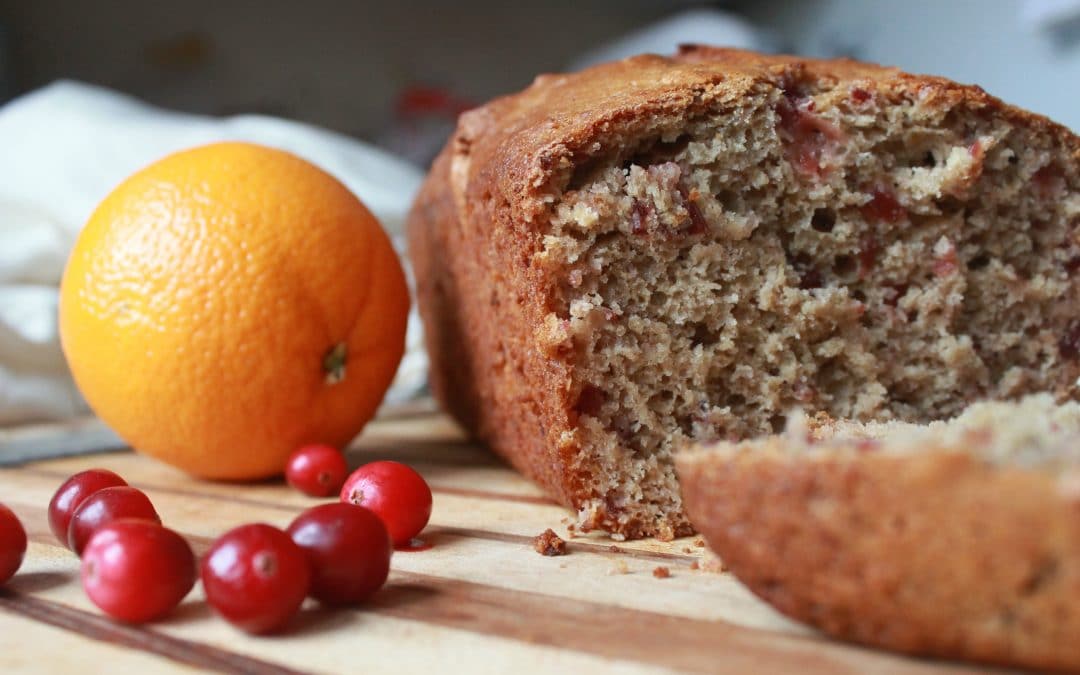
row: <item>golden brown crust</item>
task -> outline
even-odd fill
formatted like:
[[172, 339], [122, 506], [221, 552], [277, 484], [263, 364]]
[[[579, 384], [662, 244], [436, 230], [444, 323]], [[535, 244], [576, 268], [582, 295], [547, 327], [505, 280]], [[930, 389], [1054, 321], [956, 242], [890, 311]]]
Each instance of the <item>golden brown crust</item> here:
[[1080, 542], [1080, 500], [1066, 492], [1058, 478], [1049, 473], [990, 465], [963, 451], [928, 450], [910, 455], [869, 452], [810, 456], [783, 452], [778, 439], [773, 445], [748, 452], [713, 450], [684, 453], [676, 458], [685, 505], [693, 523], [739, 579], [782, 612], [839, 638], [904, 652], [1047, 669], [1080, 669]]
[[629, 138], [649, 128], [662, 127], [664, 120], [682, 119], [745, 96], [753, 87], [789, 87], [804, 79], [819, 78], [860, 84], [889, 101], [917, 97], [925, 104], [947, 109], [960, 105], [998, 115], [1022, 125], [1039, 127], [1053, 134], [1080, 156], [1080, 140], [1065, 128], [1046, 118], [1003, 103], [977, 86], [959, 84], [940, 77], [908, 74], [896, 69], [844, 59], [822, 60], [764, 54], [734, 49], [686, 45], [672, 58], [644, 55], [598, 66], [572, 75], [539, 75], [530, 87], [519, 93], [501, 98], [464, 114], [448, 149], [456, 147], [455, 156], [468, 158], [456, 189], [465, 194], [468, 204], [496, 190], [503, 196], [516, 219], [526, 223], [541, 223], [550, 205], [543, 198], [565, 184], [573, 170], [589, 158], [608, 153], [617, 139]]
[[457, 251], [454, 241], [461, 228], [450, 193], [448, 176], [450, 156], [445, 152], [435, 162], [415, 201], [409, 221], [409, 256], [415, 272], [419, 310], [423, 319], [426, 342], [431, 363], [429, 385], [438, 400], [466, 429], [475, 430], [479, 425], [478, 407], [479, 395], [473, 379], [472, 351], [464, 341], [469, 333], [461, 323], [463, 314], [452, 310], [462, 299], [456, 276], [451, 273], [449, 251]]
[[[572, 498], [566, 487], [571, 472], [555, 450], [550, 431], [568, 426], [565, 411], [559, 420], [558, 406], [540, 406], [560, 394], [559, 368], [548, 368], [531, 344], [531, 323], [537, 311], [524, 311], [525, 306], [543, 302], [518, 283], [519, 276], [510, 264], [501, 270], [495, 263], [506, 253], [490, 251], [497, 244], [520, 244], [501, 234], [491, 212], [476, 214], [479, 209], [491, 209], [491, 202], [477, 204], [467, 219], [459, 218], [449, 179], [452, 155], [445, 150], [436, 162], [415, 203], [409, 221], [410, 256], [416, 273], [418, 302], [425, 328], [425, 339], [431, 360], [430, 384], [435, 397], [469, 430], [488, 443], [514, 466], [547, 487], [554, 497], [569, 505]], [[491, 303], [514, 302], [523, 310], [503, 314]], [[489, 302], [476, 302], [476, 297], [489, 297]]]
[[546, 317], [556, 309], [557, 275], [535, 262], [554, 200], [575, 176], [596, 161], [633, 153], [633, 146], [715, 111], [733, 107], [751, 94], [797, 87], [803, 79], [825, 77], [873, 90], [885, 100], [918, 100], [945, 110], [959, 105], [1048, 130], [1080, 159], [1080, 142], [1066, 130], [1045, 119], [1008, 106], [979, 89], [936, 78], [906, 75], [894, 69], [846, 61], [819, 61], [704, 47], [686, 47], [674, 58], [646, 55], [600, 66], [572, 75], [543, 75], [522, 92], [493, 101], [461, 116], [459, 127], [435, 163], [411, 213], [408, 224], [411, 254], [418, 281], [418, 300], [432, 362], [432, 387], [439, 400], [469, 429], [564, 504], [577, 509], [594, 504], [587, 527], [606, 529], [630, 537], [689, 533], [685, 524], [642, 522], [614, 503], [595, 509], [605, 498], [589, 486], [594, 470], [576, 446], [572, 352], [547, 339]]

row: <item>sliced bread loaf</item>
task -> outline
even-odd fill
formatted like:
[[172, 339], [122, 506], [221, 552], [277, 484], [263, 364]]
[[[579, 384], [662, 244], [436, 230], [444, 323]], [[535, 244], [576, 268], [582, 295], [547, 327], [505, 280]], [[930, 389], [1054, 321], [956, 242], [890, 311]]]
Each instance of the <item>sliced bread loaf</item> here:
[[721, 443], [709, 448], [678, 454], [676, 461], [686, 507], [693, 523], [730, 570], [751, 589], [782, 612], [839, 638], [904, 652], [1039, 668], [1080, 670], [1080, 438], [1080, 404], [1057, 405], [1046, 395], [1019, 403], [977, 403], [953, 421], [928, 425], [834, 423], [826, 419], [794, 418], [784, 434], [744, 443]]
[[822, 61], [693, 46], [672, 58], [642, 56], [572, 74], [540, 76], [530, 88], [468, 112], [432, 169], [409, 219], [410, 241], [436, 396], [471, 430], [579, 514], [580, 525], [629, 537], [689, 533], [670, 456], [686, 440], [741, 438], [779, 431], [793, 405], [859, 421], [896, 419], [920, 422], [956, 415], [970, 401], [1043, 391], [1074, 399], [1080, 367], [1080, 244], [1080, 138], [1046, 119], [1005, 104], [975, 87], [850, 61]]

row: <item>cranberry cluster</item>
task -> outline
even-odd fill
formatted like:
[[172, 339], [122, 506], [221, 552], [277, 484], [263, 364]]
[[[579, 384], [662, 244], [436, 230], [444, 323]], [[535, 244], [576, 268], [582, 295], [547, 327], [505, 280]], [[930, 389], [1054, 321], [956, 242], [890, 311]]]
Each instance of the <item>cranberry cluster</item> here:
[[[208, 602], [225, 619], [247, 632], [262, 634], [281, 630], [294, 616], [307, 596], [331, 606], [354, 605], [365, 601], [387, 581], [393, 547], [408, 545], [428, 523], [433, 496], [422, 476], [404, 464], [382, 460], [361, 467], [346, 479], [347, 466], [341, 452], [329, 446], [314, 445], [299, 449], [289, 461], [287, 476], [289, 483], [308, 494], [326, 497], [340, 490], [340, 502], [319, 505], [302, 512], [284, 531], [263, 523], [242, 525], [220, 536], [198, 565], [190, 544], [180, 535], [164, 526], [148, 496], [111, 471], [96, 468], [73, 475], [59, 487], [49, 505], [48, 520], [55, 537], [81, 557], [81, 580], [88, 597], [105, 613], [124, 622], [141, 623], [160, 618], [175, 608], [191, 590], [200, 575]], [[21, 565], [28, 544], [25, 530], [14, 513], [0, 503], [0, 585], [11, 579]]]

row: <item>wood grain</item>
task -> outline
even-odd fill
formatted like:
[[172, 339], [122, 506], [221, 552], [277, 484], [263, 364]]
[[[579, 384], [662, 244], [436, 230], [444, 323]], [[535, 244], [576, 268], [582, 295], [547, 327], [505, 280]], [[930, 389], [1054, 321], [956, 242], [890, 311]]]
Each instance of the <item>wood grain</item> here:
[[234, 653], [207, 645], [171, 637], [149, 628], [127, 625], [112, 621], [98, 614], [79, 610], [57, 603], [0, 589], [0, 608], [34, 621], [45, 623], [96, 640], [119, 646], [138, 649], [181, 663], [225, 673], [260, 675], [297, 675], [303, 672], [268, 662]]
[[[170, 618], [148, 627], [125, 626], [103, 618], [84, 596], [77, 580], [78, 561], [51, 537], [44, 509], [57, 485], [73, 472], [94, 466], [109, 467], [149, 494], [167, 524], [186, 536], [197, 551], [204, 551], [217, 535], [236, 525], [256, 520], [282, 526], [315, 502], [277, 482], [242, 485], [201, 482], [130, 452], [62, 458], [0, 470], [0, 500], [11, 506], [26, 524], [31, 540], [27, 562], [0, 597], [0, 645], [19, 643], [17, 653], [0, 650], [0, 673], [33, 670], [27, 664], [71, 664], [72, 653], [55, 654], [56, 631], [71, 635], [70, 648], [94, 660], [87, 672], [115, 672], [101, 667], [102, 659], [143, 672], [173, 672], [189, 668], [251, 673], [390, 671], [404, 673], [459, 672], [722, 672], [886, 673], [965, 672], [961, 667], [909, 659], [834, 643], [777, 615], [729, 576], [692, 569], [705, 553], [693, 540], [624, 542], [569, 536], [567, 513], [481, 448], [466, 441], [447, 419], [421, 411], [374, 423], [348, 454], [354, 466], [378, 458], [398, 458], [417, 466], [433, 486], [436, 507], [424, 537], [435, 545], [428, 552], [395, 554], [390, 582], [367, 607], [332, 612], [309, 602], [291, 630], [275, 638], [254, 638], [237, 632], [214, 616], [198, 587]], [[569, 556], [548, 559], [533, 552], [531, 539], [549, 526], [568, 540]], [[651, 573], [659, 564], [671, 569], [671, 578], [655, 579]]]

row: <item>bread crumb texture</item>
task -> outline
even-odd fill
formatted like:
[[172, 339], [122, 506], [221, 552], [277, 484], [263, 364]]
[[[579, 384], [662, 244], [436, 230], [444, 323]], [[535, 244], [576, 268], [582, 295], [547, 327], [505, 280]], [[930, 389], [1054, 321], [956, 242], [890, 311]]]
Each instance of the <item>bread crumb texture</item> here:
[[691, 533], [671, 458], [685, 443], [744, 439], [782, 431], [793, 408], [859, 422], [926, 422], [955, 416], [971, 401], [1047, 392], [1057, 401], [1078, 397], [1080, 326], [1077, 299], [1080, 140], [1059, 125], [1009, 106], [973, 87], [849, 61], [816, 61], [692, 47], [674, 58], [640, 57], [565, 76], [540, 78], [531, 88], [466, 114], [417, 201], [409, 226], [437, 395], [465, 424], [576, 512], [582, 529], [667, 539]]
[[[987, 463], [1053, 470], [1066, 470], [1080, 468], [1080, 404], [1071, 401], [1058, 405], [1048, 393], [1024, 397], [1018, 402], [980, 402], [973, 404], [953, 419], [936, 421], [921, 425], [905, 422], [877, 422], [859, 423], [848, 420], [833, 420], [822, 413], [812, 417], [799, 410], [791, 415], [783, 436], [785, 441], [781, 446], [786, 452], [827, 455], [845, 451], [864, 452], [914, 453], [928, 450], [973, 453]], [[735, 444], [734, 449], [753, 451], [755, 443]]]

